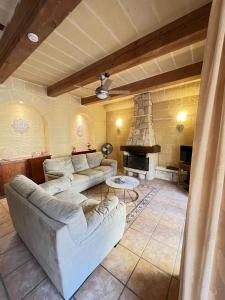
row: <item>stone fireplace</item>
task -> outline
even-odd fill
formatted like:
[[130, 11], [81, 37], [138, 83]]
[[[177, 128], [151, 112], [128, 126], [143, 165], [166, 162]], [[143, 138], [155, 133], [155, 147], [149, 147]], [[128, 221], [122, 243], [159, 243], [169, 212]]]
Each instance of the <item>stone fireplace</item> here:
[[139, 178], [143, 179], [145, 178], [149, 180], [153, 179], [155, 176], [155, 169], [158, 164], [158, 152], [160, 152], [160, 146], [155, 145], [155, 138], [152, 120], [152, 104], [151, 97], [150, 93], [144, 93], [134, 97], [134, 112], [133, 119], [127, 143], [127, 145], [121, 147], [121, 151], [123, 151], [123, 165], [126, 172], [131, 176], [135, 173], [138, 174]]

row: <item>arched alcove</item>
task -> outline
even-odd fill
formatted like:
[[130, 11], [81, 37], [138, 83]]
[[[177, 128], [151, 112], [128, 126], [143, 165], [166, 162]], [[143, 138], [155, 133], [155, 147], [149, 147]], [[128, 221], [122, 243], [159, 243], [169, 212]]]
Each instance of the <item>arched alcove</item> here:
[[77, 113], [72, 117], [71, 132], [71, 147], [75, 146], [77, 150], [83, 150], [87, 148], [87, 144], [89, 143], [93, 146], [93, 131], [90, 118], [87, 114], [83, 113], [77, 114]]
[[0, 158], [3, 159], [15, 158], [29, 156], [35, 152], [40, 152], [48, 150], [48, 141], [47, 124], [44, 117], [40, 113], [37, 109], [31, 106], [24, 103], [11, 103], [0, 103]]

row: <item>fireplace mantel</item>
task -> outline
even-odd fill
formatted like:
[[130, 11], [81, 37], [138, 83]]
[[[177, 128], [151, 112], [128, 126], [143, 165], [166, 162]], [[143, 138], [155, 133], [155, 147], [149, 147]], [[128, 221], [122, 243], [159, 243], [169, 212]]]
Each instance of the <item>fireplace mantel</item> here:
[[160, 145], [147, 146], [135, 145], [124, 145], [120, 146], [120, 148], [121, 151], [132, 152], [149, 153], [158, 153], [162, 150], [161, 149]]

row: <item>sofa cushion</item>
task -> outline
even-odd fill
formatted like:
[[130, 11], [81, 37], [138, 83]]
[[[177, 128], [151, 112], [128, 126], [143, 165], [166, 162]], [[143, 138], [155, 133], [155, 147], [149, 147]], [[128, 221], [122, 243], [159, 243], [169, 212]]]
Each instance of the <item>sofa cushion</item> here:
[[99, 206], [100, 201], [98, 201], [94, 199], [87, 199], [81, 203], [82, 208], [84, 212], [85, 215], [87, 213], [94, 209], [98, 204]]
[[96, 179], [102, 177], [103, 173], [100, 171], [99, 171], [92, 169], [88, 169], [83, 171], [82, 171], [77, 174], [82, 175], [84, 175], [89, 177], [90, 180], [90, 178], [92, 179]]
[[84, 175], [78, 174], [73, 174], [73, 178], [72, 185], [77, 185], [86, 183], [89, 179], [89, 177]]
[[44, 162], [44, 167], [46, 172], [51, 171], [60, 171], [66, 173], [74, 173], [74, 170], [73, 165], [71, 160], [71, 156], [67, 157], [65, 157], [50, 159], [46, 159]]
[[113, 171], [112, 167], [110, 166], [99, 166], [94, 168], [93, 169], [93, 170], [100, 171], [106, 174], [107, 174]]
[[77, 173], [80, 171], [82, 171], [88, 169], [89, 167], [87, 160], [87, 158], [85, 154], [82, 154], [78, 155], [73, 155], [72, 158], [72, 163], [74, 168], [74, 172]]
[[41, 188], [37, 188], [28, 198], [29, 203], [30, 202], [43, 212], [45, 214], [49, 217], [55, 220], [65, 224], [69, 224], [73, 219], [80, 215], [80, 206], [77, 205], [73, 203], [57, 199], [57, 198], [48, 194], [43, 190]]
[[103, 158], [103, 156], [101, 152], [96, 152], [94, 153], [89, 153], [85, 156], [87, 156], [87, 160], [88, 162], [89, 168], [94, 168], [100, 166], [101, 162]]
[[11, 187], [18, 193], [22, 196], [22, 197], [27, 198], [38, 188], [38, 185], [28, 178], [23, 175], [18, 175], [14, 177], [10, 184]]
[[45, 183], [38, 185], [41, 187], [50, 195], [54, 195], [61, 192], [66, 190], [70, 188], [71, 188], [71, 180], [67, 177], [61, 177], [59, 178], [45, 182]]
[[70, 202], [75, 204], [78, 205], [83, 202], [87, 200], [88, 198], [80, 193], [77, 192], [72, 189], [74, 188], [71, 188], [67, 190], [59, 193], [55, 195], [56, 198], [61, 200], [64, 201]]

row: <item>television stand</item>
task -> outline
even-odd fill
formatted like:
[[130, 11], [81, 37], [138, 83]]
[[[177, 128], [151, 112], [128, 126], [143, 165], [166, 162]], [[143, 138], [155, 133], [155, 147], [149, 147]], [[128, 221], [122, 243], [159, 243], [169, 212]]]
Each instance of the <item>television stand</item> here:
[[190, 174], [191, 168], [191, 164], [188, 164], [182, 161], [179, 162], [178, 173], [178, 185], [184, 186], [183, 187], [184, 189], [189, 190]]

